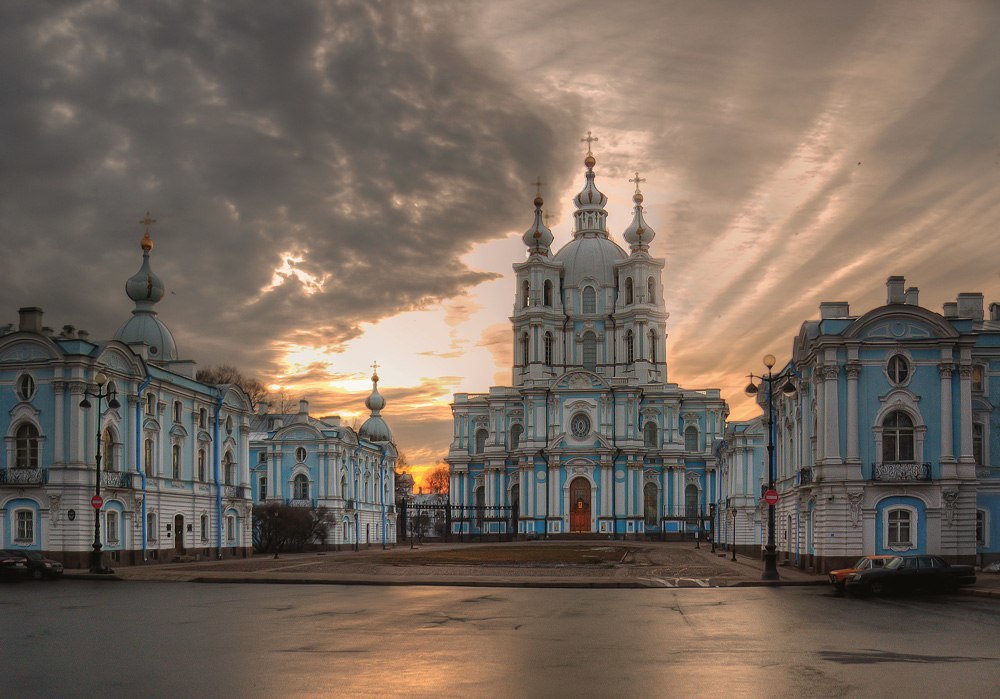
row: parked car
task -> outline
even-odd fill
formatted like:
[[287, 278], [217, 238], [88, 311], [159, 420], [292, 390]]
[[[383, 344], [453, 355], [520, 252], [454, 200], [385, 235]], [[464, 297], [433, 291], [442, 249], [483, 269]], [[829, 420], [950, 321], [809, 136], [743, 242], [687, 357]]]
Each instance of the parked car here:
[[976, 578], [973, 568], [968, 565], [952, 565], [938, 556], [928, 555], [908, 555], [895, 557], [880, 568], [874, 568], [849, 574], [845, 582], [847, 591], [854, 593], [883, 594], [893, 592], [907, 592], [916, 590], [937, 591], [954, 591], [960, 587], [975, 584]]
[[27, 573], [36, 579], [46, 578], [55, 579], [63, 575], [64, 568], [62, 564], [57, 561], [42, 556], [39, 552], [31, 550], [1, 550], [0, 556], [7, 556], [16, 558], [22, 561], [26, 569]]
[[27, 565], [24, 559], [18, 556], [6, 555], [6, 552], [0, 550], [0, 580], [16, 580], [28, 575], [28, 570]]
[[851, 568], [847, 568], [835, 570], [829, 573], [829, 579], [832, 585], [839, 591], [844, 591], [846, 578], [853, 573], [882, 567], [889, 561], [896, 557], [895, 555], [867, 555], [857, 560]]

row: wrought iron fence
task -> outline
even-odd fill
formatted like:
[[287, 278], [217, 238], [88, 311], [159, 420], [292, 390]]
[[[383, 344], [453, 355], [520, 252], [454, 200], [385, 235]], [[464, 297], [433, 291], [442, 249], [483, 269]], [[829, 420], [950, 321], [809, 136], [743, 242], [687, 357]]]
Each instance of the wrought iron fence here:
[[247, 498], [247, 488], [243, 486], [231, 485], [224, 485], [222, 492], [224, 497], [243, 499]]
[[111, 488], [124, 488], [128, 489], [132, 487], [132, 474], [127, 472], [107, 471], [101, 471], [101, 485]]
[[47, 471], [41, 468], [33, 469], [12, 468], [0, 470], [0, 486], [5, 485], [40, 485], [47, 482]]
[[899, 462], [888, 462], [872, 464], [872, 481], [914, 481], [931, 480], [931, 463]]
[[[517, 508], [509, 506], [463, 506], [446, 503], [414, 503], [405, 501], [398, 502], [397, 537], [399, 541], [419, 541], [430, 539], [447, 541], [460, 540], [482, 540], [512, 541], [517, 532]], [[458, 532], [454, 532], [453, 524], [458, 524]]]

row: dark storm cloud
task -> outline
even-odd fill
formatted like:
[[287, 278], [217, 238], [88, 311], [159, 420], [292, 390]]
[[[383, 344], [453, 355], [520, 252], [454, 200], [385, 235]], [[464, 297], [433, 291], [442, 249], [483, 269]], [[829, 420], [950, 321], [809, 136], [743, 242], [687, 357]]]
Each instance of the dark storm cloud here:
[[[458, 4], [166, 2], [17, 3], [0, 6], [0, 224], [5, 252], [0, 284], [4, 315], [13, 320], [18, 305], [42, 305], [49, 323], [87, 325], [95, 335], [109, 336], [132, 308], [121, 288], [139, 264], [139, 219], [147, 208], [155, 216], [153, 266], [171, 292], [157, 309], [180, 340], [182, 354], [210, 362], [229, 357], [254, 371], [275, 359], [270, 339], [336, 348], [359, 332], [359, 325], [439, 301], [489, 277], [458, 261], [473, 244], [506, 233], [512, 206], [529, 200], [529, 179], [562, 163], [552, 129], [574, 123], [573, 102], [559, 108], [526, 93], [498, 67], [502, 59], [485, 47], [461, 47], [464, 24], [474, 21], [476, 8]], [[295, 256], [294, 273], [266, 292], [286, 252]]]

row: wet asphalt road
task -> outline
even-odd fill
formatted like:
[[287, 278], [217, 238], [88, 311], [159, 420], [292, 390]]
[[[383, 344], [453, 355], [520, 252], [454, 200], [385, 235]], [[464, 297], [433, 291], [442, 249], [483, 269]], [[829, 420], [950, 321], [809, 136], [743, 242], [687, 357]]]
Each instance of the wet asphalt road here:
[[997, 696], [1000, 691], [1000, 606], [996, 600], [949, 596], [873, 599], [837, 598], [824, 588], [588, 590], [129, 583], [65, 581], [0, 585], [0, 693], [9, 696], [176, 696], [193, 697], [337, 695], [364, 696], [797, 696]]

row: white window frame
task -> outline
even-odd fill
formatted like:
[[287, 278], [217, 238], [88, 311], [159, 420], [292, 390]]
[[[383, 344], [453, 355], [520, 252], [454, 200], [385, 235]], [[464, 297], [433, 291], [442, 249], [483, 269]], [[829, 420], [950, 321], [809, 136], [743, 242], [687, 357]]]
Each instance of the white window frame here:
[[208, 538], [209, 532], [209, 521], [208, 514], [201, 514], [199, 519], [200, 527], [200, 539], [202, 542], [206, 542], [210, 539]]
[[[112, 545], [117, 546], [121, 544], [121, 537], [122, 533], [121, 528], [122, 519], [121, 514], [118, 510], [113, 509], [109, 509], [104, 511], [104, 526], [103, 537], [107, 545]], [[114, 518], [115, 525], [112, 529], [111, 522]], [[111, 534], [114, 534], [114, 538], [112, 538]]]
[[[30, 373], [25, 372], [19, 375], [15, 382], [15, 395], [20, 402], [30, 402], [37, 393], [37, 384]], [[25, 381], [29, 382], [28, 391], [22, 391], [22, 385]]]
[[[915, 372], [915, 364], [913, 359], [908, 352], [896, 350], [892, 352], [886, 359], [884, 370], [885, 375], [890, 385], [896, 388], [907, 386], [911, 381]], [[905, 377], [901, 380], [897, 380], [892, 371], [893, 359], [899, 357], [901, 361], [905, 363], [907, 372]]]
[[146, 538], [147, 542], [153, 542], [158, 541], [158, 537], [157, 516], [155, 512], [147, 512], [146, 517]]
[[976, 513], [976, 520], [977, 530], [979, 527], [981, 516], [982, 532], [982, 538], [977, 537], [976, 545], [980, 548], [988, 548], [990, 544], [990, 511], [983, 508], [977, 508]]
[[[894, 552], [901, 552], [915, 550], [918, 546], [919, 535], [918, 537], [919, 514], [917, 508], [910, 505], [894, 504], [885, 506], [882, 513], [882, 531], [883, 547]], [[909, 532], [910, 542], [892, 544], [890, 541], [890, 536], [889, 517], [891, 512], [904, 511], [909, 514]]]
[[236, 517], [230, 514], [226, 516], [226, 527], [227, 543], [236, 544]]
[[308, 455], [307, 451], [304, 447], [300, 446], [296, 448], [295, 453], [296, 462], [301, 463], [305, 462]]
[[[27, 507], [19, 507], [11, 511], [12, 525], [12, 543], [19, 546], [23, 546], [34, 545], [37, 540], [37, 522], [38, 518], [35, 511], [31, 508]], [[28, 513], [31, 530], [31, 537], [21, 535], [21, 522], [20, 513]]]

